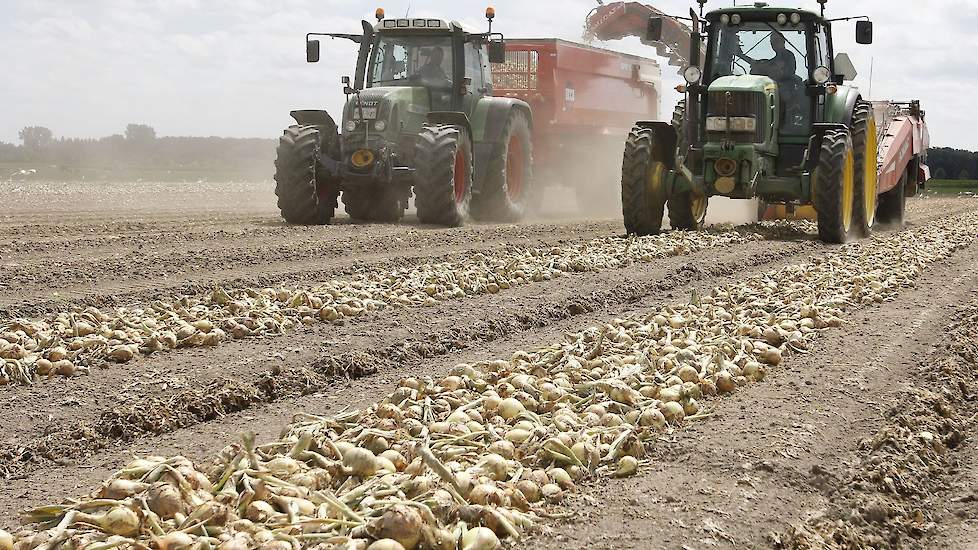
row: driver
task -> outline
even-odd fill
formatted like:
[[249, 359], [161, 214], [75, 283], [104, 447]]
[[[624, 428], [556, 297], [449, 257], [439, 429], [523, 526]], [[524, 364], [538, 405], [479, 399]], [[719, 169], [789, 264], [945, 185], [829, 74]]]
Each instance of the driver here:
[[431, 82], [446, 82], [449, 80], [442, 66], [444, 58], [444, 51], [441, 47], [435, 46], [428, 49], [427, 58], [427, 62], [419, 69], [418, 74], [423, 80]]
[[775, 54], [773, 58], [761, 60], [751, 58], [740, 51], [739, 46], [734, 54], [751, 65], [751, 74], [767, 76], [776, 81], [782, 81], [790, 78], [796, 73], [797, 65], [796, 57], [786, 46], [786, 39], [780, 32], [773, 32], [770, 39], [771, 47]]

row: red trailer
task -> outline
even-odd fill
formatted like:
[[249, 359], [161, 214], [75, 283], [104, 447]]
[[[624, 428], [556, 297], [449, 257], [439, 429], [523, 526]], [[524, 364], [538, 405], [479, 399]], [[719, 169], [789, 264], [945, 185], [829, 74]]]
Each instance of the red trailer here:
[[624, 140], [636, 120], [659, 120], [660, 67], [655, 60], [556, 39], [506, 39], [507, 62], [492, 66], [494, 95], [518, 98], [528, 102], [532, 108], [534, 121], [533, 136], [535, 180], [542, 183], [574, 186], [580, 200], [592, 208], [595, 200], [614, 205], [620, 198], [619, 178]]

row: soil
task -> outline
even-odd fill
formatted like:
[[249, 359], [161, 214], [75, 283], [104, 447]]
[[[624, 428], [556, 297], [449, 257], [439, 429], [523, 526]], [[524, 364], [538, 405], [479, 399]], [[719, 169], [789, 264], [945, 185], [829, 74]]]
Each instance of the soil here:
[[[401, 376], [442, 374], [459, 362], [503, 356], [554, 341], [566, 331], [684, 299], [732, 278], [809, 260], [829, 249], [808, 235], [765, 230], [765, 240], [662, 259], [654, 263], [564, 277], [426, 308], [375, 312], [340, 325], [313, 325], [283, 336], [232, 342], [213, 348], [174, 351], [95, 371], [92, 375], [0, 389], [0, 527], [13, 527], [21, 510], [86, 493], [135, 455], [158, 454], [204, 459], [246, 431], [257, 431], [259, 440], [275, 437], [296, 412], [326, 414], [364, 405], [384, 396]], [[928, 367], [940, 361], [957, 361], [965, 372], [969, 361], [947, 344], [971, 312], [961, 309], [978, 287], [978, 246], [973, 245], [929, 269], [894, 301], [857, 312], [850, 323], [820, 339], [811, 353], [792, 357], [761, 383], [714, 403], [715, 417], [683, 426], [655, 445], [653, 464], [636, 477], [586, 486], [566, 503], [575, 520], [549, 520], [525, 547], [644, 548], [766, 547], [796, 544], [801, 532], [832, 538], [839, 513], [854, 506], [861, 464], [869, 459], [863, 443], [902, 421], [899, 411], [932, 404], [913, 390], [952, 383]], [[280, 220], [267, 184], [160, 184], [140, 182], [125, 186], [106, 184], [0, 184], [0, 318], [34, 317], [75, 304], [124, 305], [226, 285], [311, 285], [333, 277], [466, 256], [514, 245], [553, 245], [621, 234], [620, 220], [578, 220], [563, 213], [522, 225], [473, 224], [455, 230], [422, 225], [410, 218], [399, 225], [355, 224], [344, 218], [325, 227], [289, 227]], [[963, 439], [917, 482], [921, 489], [903, 504], [920, 510], [930, 527], [901, 535], [902, 546], [966, 547], [978, 532], [975, 476], [978, 447], [967, 436], [972, 421], [966, 391], [946, 398]], [[907, 205], [911, 225], [978, 208], [974, 200], [916, 198]], [[852, 526], [864, 542], [881, 533]]]

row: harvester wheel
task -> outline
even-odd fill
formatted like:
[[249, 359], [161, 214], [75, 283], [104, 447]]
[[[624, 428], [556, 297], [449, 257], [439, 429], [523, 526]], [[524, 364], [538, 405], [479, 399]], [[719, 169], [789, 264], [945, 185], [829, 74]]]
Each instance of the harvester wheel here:
[[875, 220], [877, 208], [877, 153], [877, 127], [870, 103], [861, 101], [856, 106], [853, 113], [852, 138], [854, 152], [855, 190], [855, 196], [853, 218], [853, 229], [857, 237], [868, 237], [871, 233]]
[[817, 213], [819, 236], [825, 243], [844, 243], [852, 225], [855, 196], [855, 163], [852, 142], [848, 131], [840, 130], [826, 131], [823, 137], [818, 165], [815, 175], [815, 205]]
[[708, 203], [708, 197], [694, 194], [690, 192], [684, 192], [670, 198], [667, 203], [670, 223], [672, 229], [681, 230], [697, 230], [702, 228], [706, 215]]
[[532, 145], [529, 120], [523, 113], [515, 111], [509, 117], [503, 131], [501, 140], [489, 161], [486, 179], [479, 195], [472, 197], [472, 215], [475, 219], [491, 221], [518, 221], [523, 217], [529, 206], [532, 190]]
[[276, 183], [275, 192], [278, 198], [277, 203], [283, 217], [287, 223], [308, 225], [319, 224], [328, 224], [334, 213], [335, 205], [335, 195], [324, 192], [322, 197], [317, 195], [317, 165], [321, 144], [320, 131], [314, 126], [291, 126], [284, 131], [278, 146], [274, 179]]
[[622, 207], [625, 227], [628, 234], [635, 234], [640, 236], [658, 234], [661, 229], [667, 194], [664, 183], [667, 167], [666, 159], [669, 152], [663, 150], [662, 144], [656, 143], [654, 135], [651, 129], [634, 126], [627, 139], [623, 156], [622, 177]]
[[404, 209], [400, 199], [400, 194], [392, 189], [380, 188], [378, 189], [365, 189], [344, 191], [342, 195], [345, 211], [354, 219], [383, 222], [397, 222], [403, 217]]
[[457, 127], [448, 125], [425, 125], [418, 136], [415, 152], [416, 177], [415, 186], [415, 204], [420, 222], [449, 226], [460, 226], [468, 216], [472, 190], [472, 145], [467, 133]]
[[896, 187], [880, 195], [879, 200], [879, 205], [877, 211], [877, 221], [881, 224], [893, 225], [898, 227], [902, 227], [904, 220], [904, 216], [906, 196], [906, 187], [908, 175], [904, 173], [901, 178]]

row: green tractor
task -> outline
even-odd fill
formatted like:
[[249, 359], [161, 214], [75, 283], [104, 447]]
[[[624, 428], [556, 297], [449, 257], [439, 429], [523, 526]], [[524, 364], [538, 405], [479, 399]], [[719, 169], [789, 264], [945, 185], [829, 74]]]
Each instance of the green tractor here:
[[[877, 211], [877, 129], [871, 106], [850, 83], [856, 72], [847, 54], [833, 52], [832, 21], [825, 18], [825, 0], [820, 0], [822, 14], [796, 9], [770, 7], [764, 2], [715, 10], [703, 16], [704, 0], [699, 0], [700, 14], [691, 9], [690, 65], [684, 70], [685, 99], [678, 104], [671, 122], [637, 122], [627, 140], [623, 159], [622, 200], [625, 227], [630, 234], [646, 235], [660, 232], [666, 205], [672, 229], [695, 230], [703, 225], [709, 197], [752, 198], [793, 208], [812, 205], [817, 213], [819, 237], [826, 242], [837, 243], [869, 234]], [[856, 16], [856, 38], [858, 44], [872, 44], [872, 22]], [[649, 19], [647, 40], [655, 42], [661, 38], [663, 19]]]
[[532, 147], [530, 133], [532, 121], [529, 104], [517, 99], [493, 97], [490, 64], [506, 60], [502, 34], [492, 32], [493, 8], [486, 9], [489, 33], [468, 33], [458, 23], [428, 18], [386, 18], [378, 8], [376, 25], [362, 21], [362, 34], [310, 33], [306, 36], [307, 62], [318, 62], [320, 55], [318, 36], [347, 39], [360, 45], [354, 80], [343, 77], [346, 100], [339, 126], [325, 110], [299, 110], [290, 112], [296, 123], [285, 130], [277, 150], [275, 181], [279, 207], [286, 222], [294, 224], [328, 224], [333, 217], [340, 198], [352, 219], [393, 223], [401, 219], [413, 192], [418, 219], [424, 223], [456, 227], [470, 217], [492, 221], [515, 221], [523, 215], [531, 192]]

